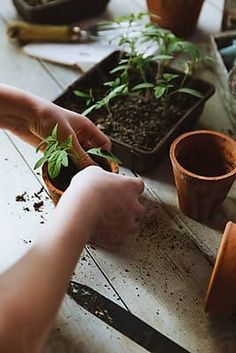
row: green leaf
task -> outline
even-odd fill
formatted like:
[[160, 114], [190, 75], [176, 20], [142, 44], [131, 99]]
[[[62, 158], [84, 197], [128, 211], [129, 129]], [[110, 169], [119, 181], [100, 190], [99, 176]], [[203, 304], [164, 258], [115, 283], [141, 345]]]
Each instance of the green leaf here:
[[87, 93], [79, 90], [74, 90], [73, 93], [77, 96], [84, 98], [88, 98], [91, 96]]
[[128, 58], [126, 59], [121, 59], [119, 64], [127, 64], [129, 60]]
[[121, 164], [121, 162], [118, 157], [117, 157], [112, 153], [101, 148], [92, 148], [88, 150], [87, 153], [91, 155], [94, 155], [105, 158], [107, 160], [109, 160], [115, 162], [119, 164]]
[[64, 167], [68, 167], [69, 164], [68, 155], [66, 151], [62, 151], [62, 153], [60, 155], [60, 159], [61, 163]]
[[163, 77], [165, 81], [169, 82], [178, 77], [179, 77], [179, 75], [167, 73], [165, 73], [164, 72]]
[[96, 109], [98, 109], [98, 107], [97, 103], [93, 105], [88, 108], [84, 111], [83, 110], [82, 115], [86, 115], [85, 116], [87, 115], [92, 111]]
[[38, 153], [38, 152], [43, 145], [46, 144], [46, 141], [44, 140], [40, 143], [39, 144], [36, 148], [36, 153]]
[[59, 141], [54, 141], [56, 142], [53, 142], [47, 145], [47, 146], [44, 152], [44, 156], [50, 156], [57, 148], [59, 143], [57, 142]]
[[159, 99], [160, 98], [166, 93], [167, 89], [167, 87], [160, 86], [156, 86], [154, 89], [154, 92], [155, 98]]
[[119, 71], [123, 71], [127, 69], [129, 67], [126, 65], [122, 65], [118, 66], [111, 70], [110, 73], [113, 73], [111, 74], [118, 72]]
[[51, 143], [55, 143], [57, 140], [58, 139], [54, 137], [52, 135], [48, 136], [44, 141], [48, 144]]
[[73, 146], [72, 138], [72, 134], [68, 136], [65, 142], [65, 144], [66, 148], [71, 149]]
[[49, 157], [48, 162], [48, 171], [49, 175], [52, 179], [57, 177], [59, 175], [61, 168], [62, 165], [61, 160], [62, 162], [60, 155], [61, 157], [61, 151], [56, 151]]
[[138, 90], [152, 88], [155, 86], [151, 83], [145, 82], [147, 83], [142, 83], [137, 85], [132, 88], [132, 90]]
[[39, 168], [46, 162], [47, 162], [47, 158], [44, 156], [38, 160], [34, 166], [34, 170], [35, 170]]
[[106, 82], [105, 81], [104, 86], [113, 87], [115, 87], [121, 84], [121, 78], [119, 77], [118, 76], [115, 80]]
[[177, 93], [184, 93], [194, 96], [198, 98], [202, 98], [204, 96], [201, 93], [193, 89], [187, 88], [180, 88], [178, 89], [173, 92], [172, 93], [172, 94]]
[[52, 131], [51, 135], [54, 139], [58, 139], [57, 138], [58, 124], [56, 124]]
[[109, 94], [109, 96], [113, 97], [119, 94], [124, 92], [127, 87], [127, 84], [124, 84], [119, 86], [114, 88]]
[[169, 55], [166, 55], [162, 54], [164, 55], [158, 55], [154, 57], [155, 60], [160, 61], [169, 60], [173, 59], [173, 56]]

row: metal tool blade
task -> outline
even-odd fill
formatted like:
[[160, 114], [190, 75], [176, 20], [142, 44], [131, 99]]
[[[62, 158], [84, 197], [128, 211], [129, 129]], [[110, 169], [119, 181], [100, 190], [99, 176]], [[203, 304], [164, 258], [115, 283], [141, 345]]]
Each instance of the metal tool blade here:
[[186, 353], [189, 352], [144, 322], [143, 321], [104, 296], [87, 286], [81, 284], [71, 280], [68, 292], [69, 296], [78, 304], [104, 322], [120, 332], [150, 352], [155, 353]]

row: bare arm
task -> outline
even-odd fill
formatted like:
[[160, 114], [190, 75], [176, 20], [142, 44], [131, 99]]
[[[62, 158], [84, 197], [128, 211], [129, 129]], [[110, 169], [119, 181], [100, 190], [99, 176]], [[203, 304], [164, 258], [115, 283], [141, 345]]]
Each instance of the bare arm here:
[[0, 84], [0, 128], [9, 130], [27, 142], [36, 147], [44, 138], [50, 135], [55, 125], [59, 124], [59, 138], [64, 140], [71, 134], [73, 138], [73, 146], [75, 151], [80, 157], [80, 162], [85, 166], [89, 165], [93, 163], [89, 156], [85, 153], [84, 148], [95, 147], [101, 147], [109, 150], [111, 146], [111, 142], [90, 120], [83, 116], [74, 112], [61, 108], [46, 100], [28, 93], [19, 89], [5, 85]]
[[61, 199], [52, 219], [36, 245], [13, 267], [0, 277], [0, 352], [9, 353], [36, 353], [40, 352], [51, 327], [56, 313], [66, 290], [71, 275], [81, 252], [88, 239], [98, 230], [107, 234], [116, 232], [124, 237], [129, 233], [133, 233], [137, 228], [136, 220], [142, 217], [144, 210], [138, 199], [139, 194], [143, 191], [143, 184], [142, 179], [126, 177], [105, 172], [98, 167], [89, 167], [76, 175], [71, 184]]
[[[138, 199], [139, 194], [143, 191], [143, 182], [139, 179], [116, 175], [103, 171], [97, 167], [88, 167], [74, 177], [70, 186], [62, 197], [51, 220], [45, 227], [44, 233], [40, 235], [39, 240], [21, 260], [6, 272], [0, 275], [0, 352], [9, 353], [37, 353], [41, 351], [68, 285], [69, 280], [78, 259], [84, 246], [89, 238], [97, 236], [103, 243], [112, 238], [117, 239], [135, 231], [137, 227], [136, 219], [140, 218], [143, 213], [143, 208]], [[45, 137], [49, 136], [55, 124], [59, 124], [59, 137], [64, 139], [72, 133], [74, 149], [80, 154], [84, 156], [84, 166], [92, 163], [83, 148], [93, 146], [99, 146], [110, 149], [110, 140], [90, 122], [87, 118], [59, 107], [47, 101], [17, 89], [4, 85], [0, 85], [0, 127], [11, 131], [21, 138], [35, 146]]]

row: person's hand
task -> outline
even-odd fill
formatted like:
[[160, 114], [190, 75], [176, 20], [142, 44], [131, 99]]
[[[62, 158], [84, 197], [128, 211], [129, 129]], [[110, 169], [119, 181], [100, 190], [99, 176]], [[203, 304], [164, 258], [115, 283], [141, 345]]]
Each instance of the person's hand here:
[[48, 101], [15, 88], [4, 85], [0, 85], [0, 100], [1, 108], [3, 112], [0, 116], [0, 126], [4, 128], [8, 129], [29, 143], [36, 147], [42, 140], [50, 135], [56, 124], [58, 124], [59, 139], [63, 141], [71, 134], [73, 138], [73, 146], [74, 152], [78, 155], [80, 167], [84, 167], [93, 163], [90, 157], [85, 153], [84, 149], [91, 147], [101, 147], [107, 150], [111, 149], [111, 142], [88, 118], [76, 113], [62, 108]]
[[[90, 166], [77, 174], [73, 179], [69, 187], [61, 198], [57, 207], [58, 216], [63, 215], [64, 222], [70, 223], [70, 231], [79, 234], [84, 226], [90, 241], [108, 248], [112, 248], [121, 244], [127, 235], [133, 233], [137, 230], [139, 221], [144, 214], [144, 208], [139, 199], [139, 195], [143, 192], [144, 186], [142, 179], [124, 176], [107, 172], [96, 166]], [[83, 226], [77, 221], [83, 219]], [[77, 228], [79, 223], [81, 227]]]
[[64, 109], [49, 102], [47, 102], [46, 106], [37, 117], [33, 116], [30, 121], [29, 128], [30, 132], [36, 136], [43, 138], [50, 135], [55, 125], [58, 124], [58, 128], [59, 140], [63, 141], [70, 135], [72, 135], [73, 141], [73, 149], [78, 157], [78, 163], [80, 167], [85, 167], [91, 164], [95, 164], [84, 150], [93, 147], [102, 147], [103, 149], [110, 150], [111, 146], [110, 140], [86, 117], [71, 111]]

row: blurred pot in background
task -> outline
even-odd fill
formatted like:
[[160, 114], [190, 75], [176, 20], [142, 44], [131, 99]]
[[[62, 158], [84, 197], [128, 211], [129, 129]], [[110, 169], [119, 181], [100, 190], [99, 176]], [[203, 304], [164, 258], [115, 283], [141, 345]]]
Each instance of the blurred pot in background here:
[[147, 0], [148, 11], [152, 14], [157, 16], [151, 16], [151, 21], [157, 23], [161, 27], [168, 29], [175, 33], [177, 35], [183, 37], [189, 36], [194, 30], [198, 21], [199, 16], [204, 0]]

